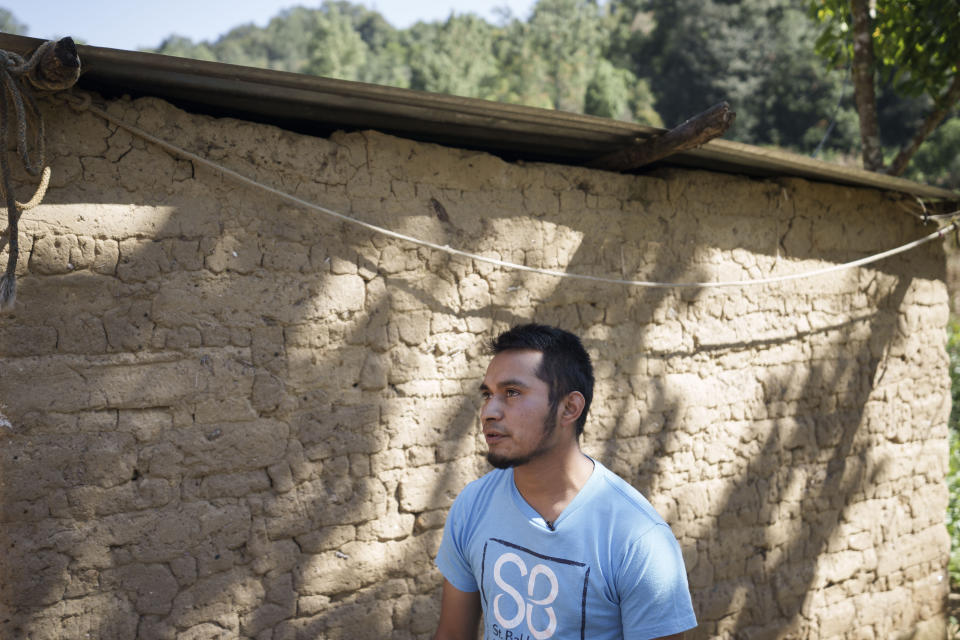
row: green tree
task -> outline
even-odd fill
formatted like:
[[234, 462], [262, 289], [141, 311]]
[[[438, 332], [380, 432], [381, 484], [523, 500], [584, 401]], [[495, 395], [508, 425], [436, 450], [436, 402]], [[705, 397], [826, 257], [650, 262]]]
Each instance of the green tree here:
[[[816, 0], [810, 4], [810, 11], [824, 27], [815, 49], [835, 66], [849, 64], [855, 93], [862, 143], [864, 169], [901, 175], [926, 138], [942, 123], [960, 99], [960, 3], [953, 0], [876, 0], [872, 9], [868, 0]], [[896, 92], [909, 96], [925, 96], [933, 102], [930, 110], [887, 168], [884, 163], [876, 93], [877, 83], [889, 82]]]
[[[352, 77], [345, 75], [337, 75], [342, 78], [378, 84], [402, 87], [410, 87], [409, 53], [400, 32], [390, 25], [378, 12], [370, 10], [361, 5], [341, 0], [334, 2], [325, 2], [317, 12], [318, 24], [323, 25], [325, 16], [327, 20], [339, 20], [344, 17], [348, 19], [353, 30], [366, 46], [365, 62], [355, 66], [356, 75]], [[323, 31], [330, 27], [324, 26], [321, 31], [308, 45], [314, 49], [318, 46], [337, 48], [336, 40], [327, 42], [323, 38]], [[360, 48], [359, 44], [350, 38], [345, 31], [334, 31], [335, 37], [343, 38], [349, 47]], [[331, 51], [324, 55], [331, 56], [341, 55]], [[310, 72], [309, 66], [299, 71]], [[313, 57], [314, 62], [319, 56], [315, 53]], [[349, 58], [344, 55], [344, 63]], [[338, 28], [343, 28], [343, 23]]]
[[408, 54], [400, 40], [400, 34], [378, 13], [348, 2], [326, 2], [317, 9], [297, 7], [282, 11], [263, 28], [250, 24], [235, 27], [213, 42], [194, 43], [186, 38], [171, 35], [155, 51], [162, 54], [218, 61], [235, 64], [400, 86], [409, 86], [410, 74], [406, 61]]
[[256, 45], [262, 47], [261, 56], [267, 67], [285, 71], [300, 72], [310, 61], [313, 47], [311, 45], [316, 36], [317, 24], [317, 11], [301, 7], [295, 7], [283, 11], [270, 20], [263, 32], [262, 45]]
[[[828, 128], [843, 94], [843, 81], [839, 74], [828, 74], [812, 51], [818, 32], [802, 8], [789, 0], [619, 0], [616, 5], [619, 26], [613, 56], [627, 57], [636, 76], [649, 79], [656, 101], [656, 111], [672, 126], [722, 100], [729, 101], [738, 115], [728, 137], [753, 144], [770, 144], [812, 150]], [[845, 107], [841, 107], [829, 144], [845, 148], [856, 136]]]
[[301, 70], [305, 73], [349, 80], [363, 80], [367, 75], [367, 69], [371, 56], [370, 48], [355, 29], [349, 15], [344, 14], [338, 5], [324, 5], [322, 11], [316, 15], [316, 24], [312, 40], [313, 52], [308, 62]]
[[662, 122], [653, 107], [653, 99], [647, 83], [638, 79], [632, 71], [621, 64], [622, 58], [610, 58], [613, 30], [617, 25], [613, 4], [600, 5], [594, 0], [538, 0], [527, 23], [514, 19], [506, 27], [495, 45], [495, 54], [499, 62], [500, 74], [490, 96], [502, 101], [644, 122], [660, 126]]
[[960, 120], [960, 115], [955, 115], [938, 127], [924, 142], [917, 152], [905, 173], [905, 177], [950, 189], [960, 189]]
[[592, 77], [586, 89], [585, 104], [585, 112], [592, 115], [630, 121], [635, 121], [652, 126], [663, 127], [663, 122], [653, 106], [654, 97], [646, 80], [638, 79], [630, 70], [616, 67], [607, 59], [601, 59], [597, 63]]
[[661, 125], [648, 82], [640, 79], [618, 58], [611, 58], [617, 21], [609, 5], [600, 6], [596, 0], [540, 0], [528, 22], [505, 16], [503, 25], [493, 25], [474, 15], [452, 15], [444, 22], [419, 23], [404, 31], [393, 29], [379, 13], [343, 0], [325, 2], [316, 9], [297, 7], [281, 12], [262, 28], [252, 24], [238, 26], [214, 41], [195, 43], [184, 37], [170, 36], [156, 49], [159, 53], [452, 94], [539, 106]]
[[28, 33], [28, 29], [27, 25], [18, 21], [12, 12], [4, 8], [0, 8], [0, 32], [19, 35], [25, 35]]
[[951, 550], [948, 569], [952, 588], [960, 587], [960, 326], [956, 318], [952, 318], [947, 327], [947, 351], [950, 369], [952, 407], [948, 422], [949, 432], [949, 455], [946, 481], [949, 497], [946, 519], [947, 529], [951, 539]]
[[587, 87], [592, 77], [591, 69], [601, 59], [602, 13], [596, 2], [589, 0], [538, 0], [529, 22], [511, 21], [497, 45], [496, 55], [499, 61], [503, 81], [498, 88], [496, 98], [504, 101], [575, 112], [584, 112]]
[[206, 43], [193, 43], [192, 40], [186, 37], [175, 35], [171, 35], [165, 39], [155, 51], [155, 52], [167, 55], [200, 60], [218, 61], [218, 57], [210, 48]]
[[411, 88], [428, 91], [471, 97], [487, 98], [492, 95], [496, 77], [499, 73], [498, 61], [494, 54], [494, 44], [498, 36], [497, 29], [475, 15], [450, 16], [444, 23], [417, 23], [407, 32], [405, 39], [408, 44], [411, 75]]
[[539, 0], [528, 23], [515, 22], [511, 35], [517, 48], [504, 50], [510, 57], [506, 59], [518, 80], [514, 87], [518, 94], [528, 96], [543, 106], [565, 111], [584, 112], [587, 88], [593, 76], [592, 70], [602, 57], [601, 45], [603, 36], [602, 10], [594, 0]]
[[277, 56], [273, 54], [271, 43], [264, 30], [251, 23], [233, 28], [224, 36], [220, 38], [210, 47], [218, 60], [226, 63], [266, 68], [284, 69], [282, 63], [278, 64]]

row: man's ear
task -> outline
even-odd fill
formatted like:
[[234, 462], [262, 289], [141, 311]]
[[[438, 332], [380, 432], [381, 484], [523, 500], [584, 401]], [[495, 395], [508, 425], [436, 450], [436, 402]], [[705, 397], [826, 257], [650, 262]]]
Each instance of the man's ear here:
[[560, 412], [558, 418], [561, 424], [565, 425], [575, 423], [583, 412], [585, 405], [585, 397], [578, 391], [573, 391], [566, 395], [560, 404], [559, 410]]

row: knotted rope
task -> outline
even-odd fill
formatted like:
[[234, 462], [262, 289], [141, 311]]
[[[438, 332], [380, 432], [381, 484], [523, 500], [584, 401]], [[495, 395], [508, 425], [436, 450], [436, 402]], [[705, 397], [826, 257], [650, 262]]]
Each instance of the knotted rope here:
[[[0, 98], [0, 185], [6, 206], [8, 223], [5, 237], [0, 237], [0, 250], [10, 242], [6, 269], [0, 280], [0, 312], [12, 308], [16, 295], [16, 267], [19, 256], [19, 242], [18, 225], [22, 212], [37, 206], [43, 199], [50, 180], [50, 169], [45, 163], [44, 121], [32, 90], [55, 91], [66, 89], [75, 83], [79, 75], [79, 59], [72, 39], [64, 38], [57, 42], [49, 41], [43, 44], [27, 59], [13, 52], [0, 50], [0, 82], [3, 94]], [[12, 127], [16, 132], [16, 149], [23, 167], [32, 176], [41, 176], [39, 185], [33, 197], [24, 204], [16, 200], [13, 188], [10, 163], [7, 152]], [[32, 155], [28, 138], [28, 121], [31, 117], [34, 121], [35, 134]]]

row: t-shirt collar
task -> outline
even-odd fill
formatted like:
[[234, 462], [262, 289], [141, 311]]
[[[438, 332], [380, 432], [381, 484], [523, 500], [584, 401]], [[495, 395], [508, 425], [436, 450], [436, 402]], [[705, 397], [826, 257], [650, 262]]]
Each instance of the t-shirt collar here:
[[599, 461], [587, 456], [593, 462], [594, 467], [587, 481], [574, 498], [554, 521], [548, 525], [547, 521], [525, 500], [517, 488], [515, 482], [513, 468], [509, 469], [508, 479], [514, 504], [531, 524], [550, 532], [557, 532], [564, 522], [584, 504], [588, 502], [596, 491], [600, 483], [604, 468]]

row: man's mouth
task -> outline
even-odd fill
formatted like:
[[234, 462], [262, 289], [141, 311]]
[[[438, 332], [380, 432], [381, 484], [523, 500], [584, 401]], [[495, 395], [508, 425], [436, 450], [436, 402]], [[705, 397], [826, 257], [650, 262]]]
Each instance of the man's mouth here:
[[496, 443], [506, 438], [506, 435], [498, 432], [488, 431], [483, 434], [488, 445]]

